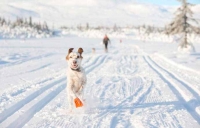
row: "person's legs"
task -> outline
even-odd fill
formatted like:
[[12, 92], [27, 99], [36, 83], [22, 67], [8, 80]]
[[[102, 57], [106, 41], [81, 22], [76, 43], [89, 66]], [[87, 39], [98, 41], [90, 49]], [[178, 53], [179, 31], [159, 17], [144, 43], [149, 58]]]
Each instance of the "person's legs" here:
[[109, 44], [105, 43], [105, 52], [109, 51], [107, 49], [107, 45]]

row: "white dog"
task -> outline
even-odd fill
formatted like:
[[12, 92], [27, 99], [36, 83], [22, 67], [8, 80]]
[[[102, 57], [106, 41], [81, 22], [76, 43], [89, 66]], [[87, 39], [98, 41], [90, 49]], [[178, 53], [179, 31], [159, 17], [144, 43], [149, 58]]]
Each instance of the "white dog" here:
[[67, 90], [69, 105], [70, 113], [72, 110], [73, 106], [75, 106], [74, 101], [74, 99], [78, 97], [81, 101], [84, 101], [83, 95], [83, 91], [85, 87], [87, 80], [86, 75], [84, 70], [81, 66], [81, 62], [83, 58], [82, 55], [83, 49], [81, 48], [78, 49], [78, 52], [73, 52], [73, 48], [70, 48], [66, 57], [66, 58], [68, 62], [67, 79]]

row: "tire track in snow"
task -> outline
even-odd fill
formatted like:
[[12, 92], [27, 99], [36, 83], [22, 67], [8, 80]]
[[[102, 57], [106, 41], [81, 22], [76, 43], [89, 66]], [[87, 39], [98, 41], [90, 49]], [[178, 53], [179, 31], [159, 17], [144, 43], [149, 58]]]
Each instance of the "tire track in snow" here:
[[[14, 128], [12, 127], [18, 128], [19, 126], [19, 128], [25, 125], [35, 114], [35, 113], [39, 111], [54, 98], [63, 90], [66, 88], [66, 84], [62, 84], [58, 86], [55, 90], [51, 92], [35, 104], [28, 110], [21, 115], [20, 116], [19, 118], [18, 118], [7, 127], [10, 128]], [[85, 68], [87, 74], [93, 70], [94, 69], [105, 63], [107, 59], [105, 58], [107, 58], [106, 54], [105, 56], [101, 56], [97, 57], [100, 59], [94, 59], [96, 60], [97, 60], [93, 65], [91, 63], [92, 67], [91, 68], [89, 64], [86, 68], [85, 66], [86, 70]], [[29, 102], [33, 100], [35, 98], [32, 98], [32, 99], [27, 102]], [[64, 80], [60, 82], [60, 83], [64, 81]], [[65, 79], [67, 78], [62, 78]], [[1, 117], [1, 113], [0, 115]]]
[[191, 103], [186, 102], [186, 101], [181, 94], [176, 88], [176, 85], [165, 75], [163, 73], [159, 68], [157, 65], [153, 64], [152, 63], [148, 58], [149, 57], [145, 56], [143, 57], [146, 62], [149, 66], [150, 67], [158, 74], [163, 81], [167, 83], [167, 84], [171, 90], [176, 96], [181, 103], [194, 119], [200, 124], [200, 115], [195, 111], [195, 107], [191, 105], [189, 104]]

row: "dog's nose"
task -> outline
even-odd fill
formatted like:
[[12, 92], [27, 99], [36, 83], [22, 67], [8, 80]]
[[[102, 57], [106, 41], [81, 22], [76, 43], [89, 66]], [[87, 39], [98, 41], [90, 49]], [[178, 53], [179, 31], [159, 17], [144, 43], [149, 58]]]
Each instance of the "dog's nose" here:
[[77, 62], [78, 61], [73, 61], [73, 64], [76, 64]]

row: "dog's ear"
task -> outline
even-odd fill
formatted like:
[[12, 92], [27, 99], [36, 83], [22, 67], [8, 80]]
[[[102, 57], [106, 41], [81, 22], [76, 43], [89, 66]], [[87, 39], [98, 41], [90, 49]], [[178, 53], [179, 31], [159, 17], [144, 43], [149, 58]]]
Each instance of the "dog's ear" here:
[[84, 58], [82, 56], [83, 50], [84, 49], [80, 48], [78, 49], [78, 53], [80, 53], [80, 58]]
[[69, 60], [69, 55], [73, 50], [75, 48], [70, 48], [68, 51], [68, 55], [66, 56], [66, 60]]

